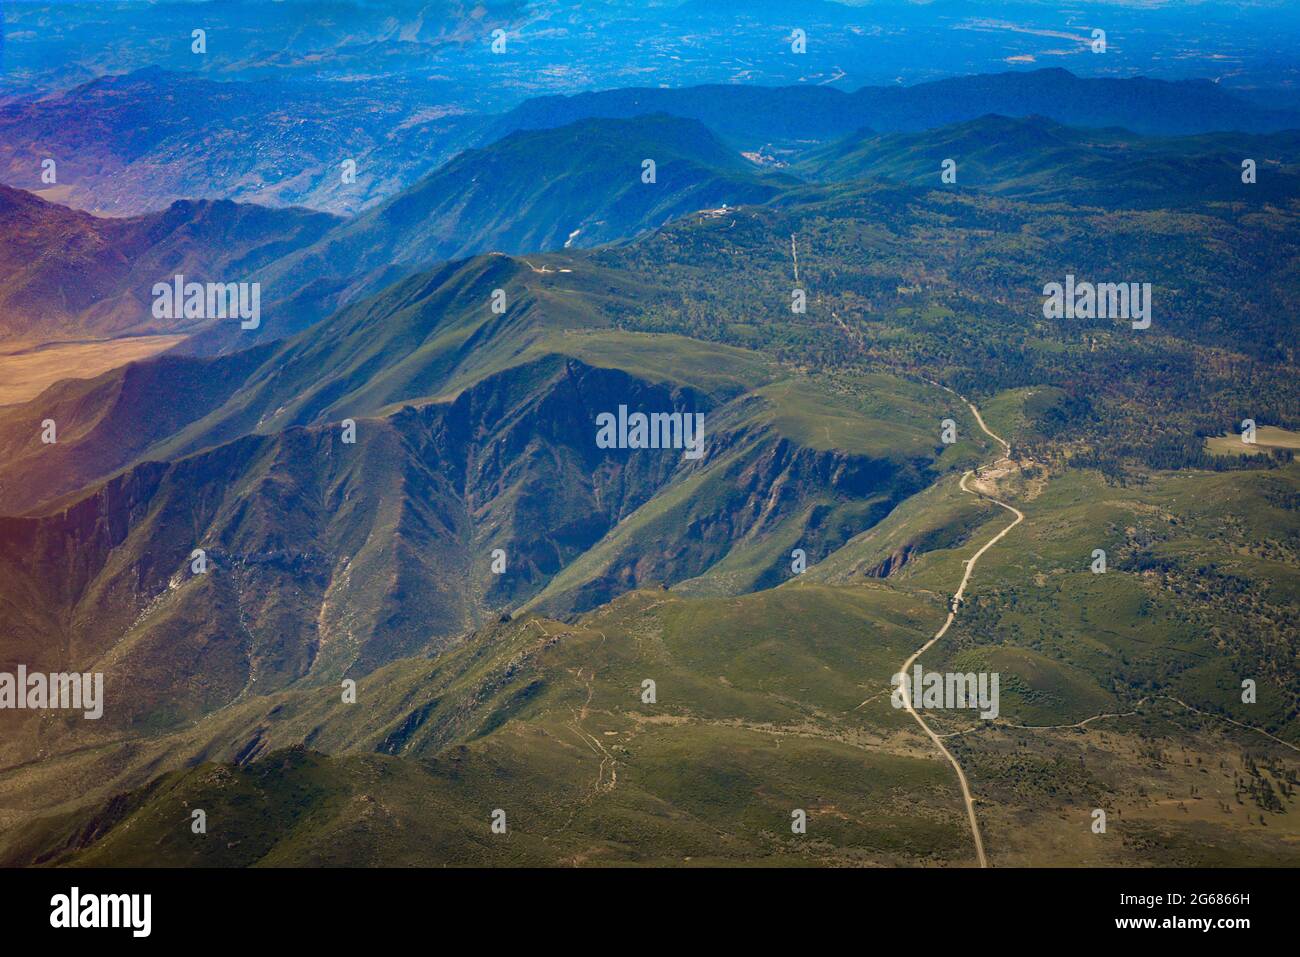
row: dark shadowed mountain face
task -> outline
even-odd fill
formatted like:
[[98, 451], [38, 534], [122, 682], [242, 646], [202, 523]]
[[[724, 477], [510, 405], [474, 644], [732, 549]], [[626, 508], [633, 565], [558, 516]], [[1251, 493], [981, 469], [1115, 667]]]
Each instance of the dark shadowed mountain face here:
[[[4, 415], [5, 493], [29, 515], [7, 521], [0, 538], [13, 597], [9, 657], [39, 648], [42, 661], [68, 657], [113, 668], [123, 682], [114, 689], [140, 704], [116, 719], [136, 728], [162, 727], [295, 682], [368, 672], [398, 657], [441, 647], [465, 631], [532, 600], [554, 613], [591, 608], [630, 589], [690, 580], [706, 591], [745, 591], [775, 583], [774, 557], [807, 528], [817, 528], [814, 558], [885, 515], [894, 502], [919, 488], [934, 445], [909, 425], [900, 451], [865, 445], [847, 452], [822, 439], [839, 415], [830, 392], [810, 423], [786, 392], [756, 393], [773, 375], [759, 355], [673, 337], [633, 338], [611, 327], [665, 292], [640, 277], [605, 271], [579, 254], [567, 264], [548, 256], [535, 265], [492, 254], [416, 275], [285, 342], [210, 360], [168, 355], [84, 382], [73, 381]], [[708, 455], [694, 460], [677, 447], [646, 454], [596, 445], [595, 422], [620, 408], [707, 416]], [[57, 446], [32, 441], [31, 414], [38, 409], [62, 423]], [[494, 548], [509, 556], [509, 576], [489, 567]], [[195, 548], [204, 549], [212, 570], [193, 573]], [[495, 287], [507, 293], [504, 314], [489, 308]], [[356, 424], [356, 443], [344, 441], [344, 418]]]
[[[37, 646], [50, 661], [69, 656], [89, 663], [111, 652], [131, 676], [121, 692], [143, 703], [127, 720], [146, 720], [160, 706], [174, 718], [219, 706], [246, 688], [263, 693], [322, 668], [327, 675], [362, 670], [463, 633], [499, 605], [513, 606], [652, 495], [682, 463], [681, 455], [606, 457], [590, 441], [595, 411], [620, 402], [683, 410], [695, 408], [695, 399], [629, 380], [624, 374], [553, 362], [483, 382], [454, 401], [358, 422], [356, 444], [345, 444], [337, 426], [245, 438], [167, 465], [151, 463], [129, 471], [79, 501], [45, 517], [10, 521], [3, 530], [6, 578], [31, 598], [6, 636], [5, 660]], [[508, 578], [491, 575], [484, 560], [494, 547], [506, 548], [514, 566]], [[192, 548], [206, 548], [212, 570], [196, 576], [190, 568]], [[530, 531], [541, 526], [551, 530], [544, 540]]]
[[[611, 328], [670, 334], [768, 352], [788, 362], [836, 365], [862, 350], [887, 368], [919, 373], [935, 363], [953, 368], [967, 389], [989, 380], [1017, 386], [1062, 377], [1081, 391], [1074, 428], [1098, 428], [1098, 405], [1114, 402], [1096, 441], [1128, 437], [1111, 448], [1143, 448], [1144, 423], [1121, 412], [1150, 374], [1176, 392], [1203, 360], [1197, 350], [1232, 347], [1269, 362], [1294, 354], [1295, 334], [1284, 318], [1295, 296], [1293, 212], [1272, 205], [1229, 168], [1232, 202], [1205, 209], [1113, 211], [1015, 202], [966, 190], [856, 183], [786, 189], [779, 204], [689, 214], [633, 242], [557, 255], [485, 255], [419, 272], [278, 343], [213, 359], [175, 357], [114, 370], [94, 380], [62, 383], [37, 400], [0, 412], [0, 506], [14, 513], [29, 510], [107, 477], [140, 457], [167, 459], [255, 433], [382, 413], [400, 404], [445, 396], [541, 350], [587, 357], [580, 333]], [[1134, 275], [1152, 283], [1158, 305], [1151, 338], [1118, 340], [1113, 320], [1045, 320], [1042, 287], [1071, 270], [1083, 275]], [[1180, 407], [1189, 434], [1209, 425], [1241, 399], [1241, 384], [1226, 373], [1213, 373], [1214, 385], [1195, 406]], [[806, 315], [790, 313], [791, 236], [798, 245], [803, 279], [822, 298]], [[1107, 367], [1077, 349], [1082, 335], [1110, 342], [1121, 354]], [[58, 446], [43, 445], [37, 424], [52, 415], [62, 426]], [[636, 368], [636, 356], [614, 348], [608, 361]], [[1025, 341], [1046, 335], [1061, 349], [1026, 348]], [[1061, 267], [1054, 258], [1057, 244], [1068, 243], [1072, 259]], [[237, 323], [227, 323], [234, 343], [249, 344]], [[496, 289], [503, 290], [504, 313], [491, 309]], [[274, 330], [279, 316], [269, 309], [262, 330]], [[149, 405], [168, 396], [165, 409], [148, 415]], [[1273, 251], [1262, 258], [1249, 251], [1264, 244]], [[842, 317], [857, 314], [864, 326], [851, 325]]]
[[204, 320], [160, 319], [153, 315], [154, 283], [171, 281], [177, 273], [201, 282], [236, 282], [253, 279], [253, 273], [290, 250], [318, 239], [339, 221], [331, 215], [298, 209], [277, 210], [226, 201], [179, 201], [164, 211], [126, 219], [100, 218], [44, 201], [24, 191], [0, 188], [0, 338], [46, 340], [168, 331], [188, 331], [204, 324]]
[[[110, 693], [139, 705], [115, 712], [114, 723], [162, 725], [218, 708], [243, 695], [270, 693], [300, 679], [364, 674], [389, 661], [444, 644], [532, 597], [567, 568], [569, 577], [544, 602], [552, 611], [589, 608], [629, 589], [696, 577], [723, 560], [736, 561], [808, 520], [812, 506], [834, 538], [888, 510], [888, 503], [914, 490], [919, 476], [909, 464], [801, 446], [744, 408], [720, 409], [695, 392], [552, 356], [484, 379], [452, 400], [356, 421], [354, 443], [337, 423], [242, 438], [169, 463], [143, 463], [52, 512], [0, 522], [0, 552], [12, 613], [0, 660], [37, 656], [33, 668], [74, 660], [87, 670], [111, 667], [115, 675]], [[650, 454], [601, 450], [592, 439], [597, 415], [620, 406], [709, 417], [709, 459], [697, 463], [673, 448]], [[593, 567], [573, 565], [621, 525], [608, 555]], [[493, 549], [508, 556], [510, 575], [491, 572]], [[194, 572], [195, 548], [204, 550], [205, 571]], [[874, 502], [865, 512], [850, 503]], [[773, 487], [789, 490], [774, 501]]]

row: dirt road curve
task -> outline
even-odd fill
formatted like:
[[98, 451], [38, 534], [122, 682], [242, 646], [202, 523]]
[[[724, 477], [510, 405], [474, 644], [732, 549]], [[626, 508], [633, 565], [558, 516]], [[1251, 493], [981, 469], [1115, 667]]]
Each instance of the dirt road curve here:
[[[954, 621], [964, 593], [979, 559], [1024, 519], [1024, 514], [1013, 506], [968, 488], [966, 483], [974, 471], [966, 471], [959, 482], [963, 491], [995, 503], [1015, 515], [1015, 520], [992, 538], [965, 562], [965, 571], [944, 624], [930, 640], [903, 663], [898, 672], [906, 677], [917, 659], [944, 636]], [[958, 777], [976, 851], [979, 866], [985, 868], [988, 864], [969, 786], [964, 770], [950, 751], [914, 708], [908, 682], [901, 685], [903, 705], [952, 766]], [[988, 429], [974, 403], [967, 402], [981, 430], [1002, 445], [1009, 457], [1010, 445]]]

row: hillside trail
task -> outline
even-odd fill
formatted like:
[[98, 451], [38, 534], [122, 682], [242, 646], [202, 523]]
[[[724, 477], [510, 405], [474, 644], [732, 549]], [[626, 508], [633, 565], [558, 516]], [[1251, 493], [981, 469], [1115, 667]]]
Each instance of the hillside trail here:
[[[945, 622], [932, 638], [904, 662], [898, 673], [906, 677], [914, 662], [944, 636], [952, 625], [978, 560], [1014, 528], [1024, 520], [1024, 514], [1013, 506], [983, 493], [967, 487], [967, 482], [976, 470], [967, 470], [962, 477], [958, 486], [963, 491], [994, 503], [1014, 514], [1016, 518], [992, 538], [964, 563], [965, 571], [951, 602]], [[987, 868], [988, 864], [971, 793], [964, 769], [940, 738], [913, 707], [911, 689], [906, 681], [900, 684], [904, 707], [951, 765], [957, 774], [980, 868]], [[1002, 445], [1005, 455], [995, 463], [1010, 462], [1010, 445], [988, 428], [979, 411], [973, 403], [944, 386], [940, 386], [966, 403], [980, 428], [991, 438]]]

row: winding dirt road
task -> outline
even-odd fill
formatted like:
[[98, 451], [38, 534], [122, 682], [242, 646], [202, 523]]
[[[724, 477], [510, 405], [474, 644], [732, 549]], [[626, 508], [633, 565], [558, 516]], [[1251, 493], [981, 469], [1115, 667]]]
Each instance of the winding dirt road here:
[[[930, 640], [907, 659], [899, 669], [899, 674], [906, 677], [916, 660], [944, 636], [952, 624], [977, 562], [985, 553], [1024, 520], [1024, 514], [1013, 506], [967, 487], [967, 481], [974, 472], [969, 469], [960, 479], [960, 489], [968, 493], [995, 503], [1015, 515], [1015, 519], [985, 544], [965, 563], [965, 570], [944, 624]], [[964, 770], [940, 738], [913, 707], [909, 682], [904, 682], [900, 685], [904, 707], [949, 762], [957, 774], [980, 867], [985, 869], [988, 864], [969, 786]], [[1009, 459], [1010, 445], [989, 429], [974, 404], [962, 397], [970, 409], [980, 427], [984, 432], [1003, 446], [1006, 454], [1003, 460]]]

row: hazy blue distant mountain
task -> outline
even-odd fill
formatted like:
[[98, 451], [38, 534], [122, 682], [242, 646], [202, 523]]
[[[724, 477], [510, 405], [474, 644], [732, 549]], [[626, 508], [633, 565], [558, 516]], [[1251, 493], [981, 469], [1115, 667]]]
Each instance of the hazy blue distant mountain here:
[[[398, 190], [466, 146], [477, 121], [448, 101], [447, 83], [373, 82], [364, 84], [271, 80], [225, 81], [152, 67], [128, 74], [102, 77], [54, 95], [0, 101], [0, 183], [41, 192], [58, 202], [110, 215], [126, 215], [160, 209], [178, 199], [222, 198], [273, 205], [307, 205], [334, 212], [353, 212]], [[44, 183], [42, 162], [49, 157], [56, 162], [57, 184]], [[344, 183], [342, 162], [355, 160], [355, 182]]]
[[[1261, 132], [1300, 127], [1300, 115], [1283, 96], [1276, 107], [1265, 106], [1262, 93], [1243, 100], [1212, 83], [1078, 78], [1060, 69], [966, 77], [911, 86], [867, 87], [852, 93], [821, 85], [771, 87], [740, 85], [617, 89], [574, 96], [533, 98], [498, 117], [469, 113], [449, 81], [374, 80], [369, 82], [256, 80], [232, 82], [150, 68], [126, 75], [101, 78], [54, 96], [0, 101], [0, 182], [37, 192], [61, 203], [117, 216], [159, 209], [180, 198], [224, 198], [275, 205], [303, 205], [339, 213], [356, 213], [401, 191], [473, 143], [486, 146], [515, 131], [558, 127], [591, 118], [624, 119], [658, 113], [696, 120], [722, 137], [733, 149], [759, 152], [771, 146], [772, 160], [788, 159], [787, 151], [837, 139], [864, 127], [879, 132], [915, 131], [971, 120], [992, 113], [1015, 117], [1039, 115], [1067, 125], [1128, 128], [1144, 134], [1179, 135], [1219, 130]], [[58, 184], [42, 183], [42, 162], [48, 157], [57, 160]], [[344, 182], [342, 163], [356, 162], [355, 182]]]
[[489, 139], [510, 130], [553, 126], [592, 116], [626, 117], [661, 112], [697, 119], [720, 134], [751, 148], [769, 141], [818, 140], [866, 127], [880, 132], [915, 131], [973, 119], [992, 113], [1016, 117], [1040, 115], [1064, 124], [1094, 127], [1119, 126], [1143, 133], [1186, 134], [1220, 130], [1259, 132], [1300, 127], [1300, 111], [1262, 108], [1242, 100], [1208, 81], [1080, 78], [1060, 68], [947, 79], [908, 87], [866, 87], [850, 94], [828, 87], [701, 86], [682, 89], [623, 89], [529, 100], [488, 127], [482, 135]]
[[[221, 3], [6, 3], [10, 42], [0, 72], [0, 86], [50, 93], [99, 76], [154, 65], [227, 79], [291, 78], [342, 79], [364, 84], [402, 77], [455, 84], [458, 106], [495, 113], [531, 95], [624, 87], [713, 83], [838, 85], [841, 89], [926, 81], [943, 77], [1060, 64], [1083, 76], [1217, 77], [1239, 89], [1288, 84], [1296, 69], [1300, 38], [1300, 14], [1285, 0], [1205, 0], [1157, 4], [1078, 0], [1066, 6], [1035, 0], [991, 4], [984, 0], [873, 0], [857, 4], [809, 0], [699, 2], [604, 0], [329, 0], [227, 0]], [[1112, 49], [1099, 57], [1088, 52], [1091, 27], [1107, 29]], [[207, 52], [199, 57], [190, 50], [190, 31], [199, 25], [208, 29]], [[796, 26], [807, 35], [807, 54], [792, 54], [789, 37]], [[508, 30], [509, 44], [500, 55], [490, 52], [491, 31]]]

